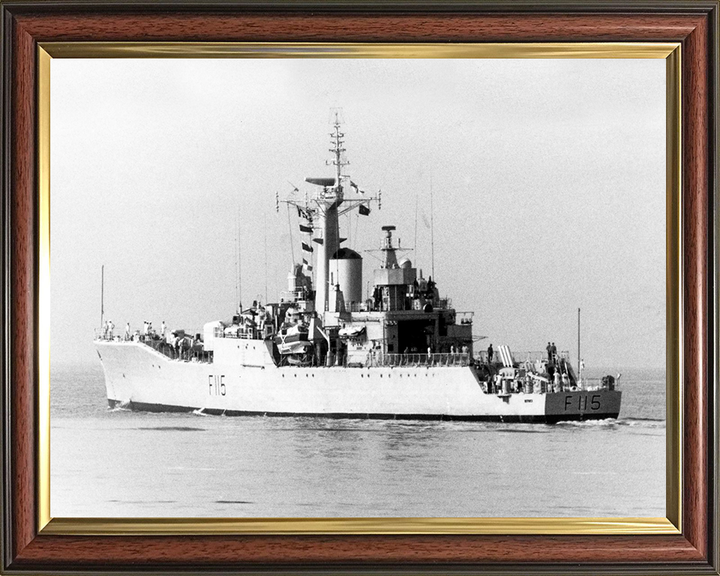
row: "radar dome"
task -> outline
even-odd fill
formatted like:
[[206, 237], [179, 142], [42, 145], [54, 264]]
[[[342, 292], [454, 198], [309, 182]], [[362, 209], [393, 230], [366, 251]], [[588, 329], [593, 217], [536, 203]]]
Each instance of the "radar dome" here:
[[412, 263], [410, 259], [408, 258], [402, 258], [398, 263], [399, 267], [405, 269], [411, 269], [412, 267]]
[[361, 255], [351, 249], [347, 248], [341, 248], [333, 254], [332, 259], [338, 260], [347, 259], [362, 259]]

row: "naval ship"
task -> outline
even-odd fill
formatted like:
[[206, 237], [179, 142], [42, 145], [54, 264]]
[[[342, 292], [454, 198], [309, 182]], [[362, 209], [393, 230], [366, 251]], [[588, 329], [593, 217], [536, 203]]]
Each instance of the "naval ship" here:
[[94, 341], [104, 372], [109, 406], [148, 411], [193, 411], [206, 414], [402, 419], [443, 419], [541, 423], [618, 418], [622, 398], [612, 375], [592, 384], [576, 373], [567, 354], [548, 346], [547, 353], [514, 353], [506, 346], [475, 352], [472, 313], [455, 311], [450, 299], [441, 296], [436, 282], [414, 266], [393, 236], [394, 226], [382, 226], [379, 267], [373, 271], [373, 289], [363, 298], [363, 259], [340, 235], [340, 216], [354, 210], [369, 216], [372, 203], [380, 204], [380, 194], [368, 198], [347, 174], [343, 133], [336, 115], [332, 137], [334, 177], [305, 179], [314, 190], [303, 199], [283, 199], [298, 215], [304, 257], [289, 271], [287, 291], [276, 303], [255, 302], [247, 309], [238, 308], [231, 318], [206, 323], [201, 333], [188, 334], [180, 330], [155, 332], [147, 322], [141, 332], [118, 335], [106, 324]]

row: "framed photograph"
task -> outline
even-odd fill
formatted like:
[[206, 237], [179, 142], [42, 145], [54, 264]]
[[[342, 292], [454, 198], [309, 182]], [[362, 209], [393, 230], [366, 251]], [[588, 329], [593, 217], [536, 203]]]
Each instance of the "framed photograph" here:
[[190, 570], [280, 572], [465, 571], [718, 572], [715, 222], [717, 3], [508, 6], [497, 4], [306, 4], [53, 4], [4, 2], [3, 87], [4, 315], [3, 570], [14, 571]]

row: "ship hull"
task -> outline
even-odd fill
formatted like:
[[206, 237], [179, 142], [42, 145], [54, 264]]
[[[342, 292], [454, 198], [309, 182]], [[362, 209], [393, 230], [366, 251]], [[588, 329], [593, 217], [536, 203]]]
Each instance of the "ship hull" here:
[[200, 410], [206, 414], [322, 417], [431, 420], [460, 420], [539, 423], [617, 418], [620, 408], [621, 392], [613, 390], [588, 390], [541, 394], [485, 394], [471, 367], [441, 366], [372, 367], [368, 368], [275, 366], [269, 359], [263, 341], [251, 341], [238, 344], [258, 348], [245, 350], [244, 363], [222, 362], [207, 363], [172, 360], [139, 342], [95, 342], [104, 370], [109, 405], [144, 411], [186, 412]]

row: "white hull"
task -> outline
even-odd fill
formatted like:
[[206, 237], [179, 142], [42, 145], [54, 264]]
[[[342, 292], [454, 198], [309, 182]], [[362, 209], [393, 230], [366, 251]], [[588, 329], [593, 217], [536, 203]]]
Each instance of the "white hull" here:
[[234, 349], [216, 351], [215, 362], [209, 363], [172, 360], [140, 342], [97, 341], [96, 345], [104, 368], [108, 401], [112, 404], [122, 404], [141, 410], [202, 410], [208, 413], [282, 415], [315, 415], [341, 417], [414, 418], [546, 422], [617, 417], [620, 405], [620, 392], [606, 390], [567, 392], [551, 394], [486, 394], [470, 367], [374, 367], [368, 368], [275, 366], [263, 342], [234, 340], [227, 344]]

